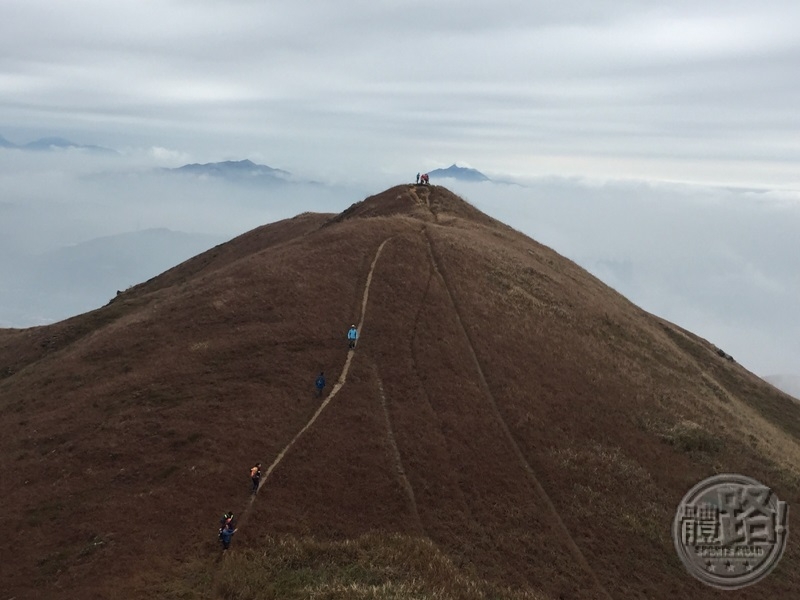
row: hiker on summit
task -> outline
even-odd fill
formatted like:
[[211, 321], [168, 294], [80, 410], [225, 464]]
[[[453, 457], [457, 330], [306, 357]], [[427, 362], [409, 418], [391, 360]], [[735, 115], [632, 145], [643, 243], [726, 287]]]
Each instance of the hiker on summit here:
[[255, 466], [251, 468], [250, 473], [252, 484], [252, 493], [256, 494], [258, 490], [260, 481], [262, 475], [261, 470], [261, 462], [255, 464]]
[[351, 325], [351, 327], [347, 334], [347, 338], [349, 341], [349, 348], [354, 349], [356, 345], [356, 342], [358, 338], [358, 332], [355, 325]]
[[315, 382], [315, 384], [317, 391], [317, 397], [320, 397], [322, 395], [326, 382], [323, 371], [322, 373], [321, 371]]
[[223, 552], [229, 549], [230, 544], [233, 534], [239, 530], [234, 528], [231, 524], [227, 524], [220, 532], [220, 538], [222, 542]]
[[419, 184], [420, 180], [420, 173], [418, 172], [416, 176], [416, 184]]

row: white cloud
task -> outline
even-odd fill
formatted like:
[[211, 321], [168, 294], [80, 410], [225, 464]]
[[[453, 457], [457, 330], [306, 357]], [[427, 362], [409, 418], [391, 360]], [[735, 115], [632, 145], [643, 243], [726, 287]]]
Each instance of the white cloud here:
[[190, 159], [189, 155], [181, 151], [168, 149], [163, 147], [153, 146], [147, 151], [158, 163], [179, 166], [187, 163]]

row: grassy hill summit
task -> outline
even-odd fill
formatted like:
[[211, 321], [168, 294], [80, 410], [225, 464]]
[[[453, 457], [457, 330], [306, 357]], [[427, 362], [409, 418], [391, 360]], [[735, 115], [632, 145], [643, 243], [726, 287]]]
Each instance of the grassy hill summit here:
[[[307, 213], [256, 229], [123, 292], [105, 307], [49, 326], [0, 332], [0, 490], [8, 530], [0, 550], [0, 587], [7, 598], [230, 598], [498, 598], [546, 600], [720, 598], [726, 595], [691, 578], [677, 557], [670, 531], [676, 508], [688, 489], [714, 473], [740, 473], [756, 478], [791, 503], [800, 493], [800, 407], [791, 399], [718, 352], [713, 344], [640, 309], [563, 256], [489, 217], [443, 187], [400, 185], [357, 203], [339, 215]], [[790, 534], [785, 555], [775, 571], [757, 585], [735, 593], [739, 599], [800, 597], [800, 540]], [[233, 510], [238, 530], [224, 555], [216, 536], [221, 515]], [[259, 461], [264, 472], [256, 495], [250, 493], [249, 469]], [[352, 324], [359, 329], [358, 347], [350, 351], [345, 335]], [[321, 371], [328, 381], [318, 398], [313, 382]]]

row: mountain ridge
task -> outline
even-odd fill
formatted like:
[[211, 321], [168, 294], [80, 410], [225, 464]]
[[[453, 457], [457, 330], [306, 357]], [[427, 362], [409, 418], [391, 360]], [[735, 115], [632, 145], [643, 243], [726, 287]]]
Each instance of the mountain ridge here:
[[[492, 597], [585, 598], [717, 598], [719, 593], [689, 578], [676, 556], [669, 530], [679, 501], [690, 487], [714, 472], [744, 472], [771, 486], [782, 500], [797, 495], [800, 419], [796, 403], [738, 365], [718, 355], [713, 344], [640, 309], [559, 254], [484, 214], [441, 186], [400, 185], [355, 203], [339, 215], [308, 213], [250, 231], [124, 292], [103, 308], [48, 327], [0, 332], [0, 455], [13, 457], [1, 486], [11, 521], [28, 523], [26, 535], [10, 534], [16, 553], [0, 548], [0, 579], [10, 594], [53, 593], [91, 597], [209, 597], [235, 593], [245, 579], [280, 597], [306, 597], [312, 592], [345, 599], [349, 586], [410, 583], [395, 562], [395, 575], [361, 562], [345, 548], [423, 550], [413, 540], [424, 540], [454, 569]], [[742, 598], [789, 597], [800, 589], [800, 578], [790, 567], [800, 547], [790, 535], [786, 555], [777, 570], [755, 588], [737, 592]], [[220, 514], [232, 508], [243, 518], [231, 552], [221, 564], [214, 563], [214, 527]], [[323, 411], [312, 381], [323, 369], [332, 383], [347, 378]], [[246, 472], [256, 459], [274, 467], [251, 502]], [[309, 558], [326, 545], [344, 553], [334, 574]], [[363, 313], [363, 327], [356, 352], [348, 352], [344, 333]], [[278, 589], [276, 581], [295, 582], [299, 571], [320, 574], [310, 582]], [[57, 458], [58, 470], [42, 477], [39, 466]], [[275, 561], [263, 567], [265, 549]], [[343, 587], [325, 588], [327, 577]]]
[[111, 154], [115, 155], [119, 154], [116, 150], [101, 146], [80, 144], [65, 138], [56, 136], [43, 137], [23, 144], [14, 143], [0, 135], [0, 147], [25, 151], [39, 152], [54, 151], [60, 151], [74, 149], [87, 151], [99, 154]]
[[292, 174], [286, 171], [265, 165], [255, 163], [247, 159], [236, 161], [232, 160], [208, 163], [195, 163], [187, 164], [177, 168], [165, 169], [166, 172], [204, 177], [222, 178], [237, 181], [255, 180], [279, 183], [290, 181]]

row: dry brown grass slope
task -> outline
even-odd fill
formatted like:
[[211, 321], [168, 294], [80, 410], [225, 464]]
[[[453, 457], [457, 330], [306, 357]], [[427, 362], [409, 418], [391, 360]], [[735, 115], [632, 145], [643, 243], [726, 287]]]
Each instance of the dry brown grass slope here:
[[[800, 492], [800, 413], [797, 403], [716, 352], [712, 344], [643, 311], [557, 253], [484, 215], [442, 187], [398, 186], [356, 204], [340, 215], [305, 215], [254, 230], [127, 291], [103, 308], [48, 327], [0, 331], [0, 493], [9, 530], [0, 551], [0, 587], [9, 598], [388, 598], [392, 597], [453, 598], [647, 599], [728, 597], [687, 576], [676, 556], [669, 531], [675, 508], [687, 489], [714, 472], [742, 472], [770, 485], [792, 504]], [[244, 511], [249, 502], [247, 470], [256, 459], [269, 466], [296, 437], [258, 494], [228, 556], [221, 560], [214, 541], [216, 521], [224, 510]], [[736, 592], [737, 598], [800, 598], [800, 541], [790, 535], [787, 551], [776, 571], [756, 587]], [[386, 241], [374, 268], [359, 346], [349, 365], [346, 382], [300, 437], [321, 403], [313, 397], [313, 377], [324, 368], [331, 388], [346, 364], [346, 328], [359, 319], [371, 262]]]

